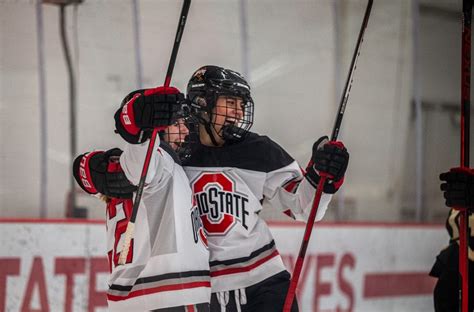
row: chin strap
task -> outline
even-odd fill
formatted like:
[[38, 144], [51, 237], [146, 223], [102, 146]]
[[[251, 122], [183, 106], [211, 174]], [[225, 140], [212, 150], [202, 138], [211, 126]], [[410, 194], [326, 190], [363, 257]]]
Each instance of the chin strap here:
[[204, 122], [205, 129], [211, 140], [213, 144], [213, 145], [218, 146], [220, 146], [219, 145], [216, 140], [213, 134], [211, 127], [211, 123], [206, 121], [207, 122]]
[[[204, 124], [205, 128], [205, 129], [211, 140], [214, 146], [219, 146], [219, 144], [217, 141], [215, 136], [214, 135], [212, 129], [218, 135], [219, 135], [217, 130], [215, 129], [215, 125], [213, 124], [209, 121], [201, 117], [201, 122]], [[210, 120], [212, 120], [212, 116], [213, 116], [212, 112], [210, 112], [206, 111], [206, 112], [208, 115]], [[224, 141], [226, 140], [225, 137], [220, 136]]]
[[[196, 109], [197, 107], [199, 112], [197, 116], [197, 118], [199, 123], [203, 125], [204, 125], [206, 132], [209, 136], [214, 146], [218, 146], [220, 144], [218, 144], [216, 139], [212, 132], [211, 126], [211, 122], [201, 116], [202, 113], [206, 113], [209, 117], [209, 119], [212, 119], [212, 112], [210, 112], [205, 109], [199, 103], [197, 104], [193, 104]], [[208, 101], [204, 101], [205, 103]]]

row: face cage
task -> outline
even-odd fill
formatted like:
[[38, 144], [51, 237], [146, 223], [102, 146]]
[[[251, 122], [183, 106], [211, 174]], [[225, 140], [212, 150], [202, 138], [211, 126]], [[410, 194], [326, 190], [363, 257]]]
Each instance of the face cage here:
[[197, 122], [191, 117], [179, 117], [174, 124], [170, 125], [167, 129], [163, 131], [162, 136], [163, 140], [167, 142], [173, 149], [178, 155], [182, 162], [188, 159], [191, 155], [191, 148], [193, 143], [197, 142]]
[[254, 112], [254, 102], [250, 96], [244, 96], [241, 104], [240, 109], [236, 109], [236, 105], [227, 106], [228, 99], [225, 106], [218, 106], [218, 101], [219, 97], [224, 97], [235, 101], [243, 97], [233, 94], [223, 93], [215, 91], [202, 96], [197, 95], [193, 97], [190, 102], [190, 114], [201, 124], [205, 125], [205, 130], [211, 138], [215, 145], [216, 143], [213, 132], [217, 134], [221, 138], [226, 141], [235, 141], [242, 140], [248, 133], [253, 124]]
[[254, 103], [250, 97], [243, 99], [240, 105], [238, 104], [239, 96], [219, 95], [226, 99], [225, 105], [221, 106], [217, 105], [217, 98], [216, 100], [216, 104], [210, 115], [210, 125], [219, 136], [226, 141], [235, 141], [242, 140], [248, 133], [253, 124], [254, 110]]

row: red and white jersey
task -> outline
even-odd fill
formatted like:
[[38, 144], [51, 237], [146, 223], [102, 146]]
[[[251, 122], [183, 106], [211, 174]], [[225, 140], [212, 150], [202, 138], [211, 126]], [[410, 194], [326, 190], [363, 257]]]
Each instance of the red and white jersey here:
[[[248, 287], [284, 270], [285, 268], [267, 224], [258, 216], [264, 202], [272, 207], [288, 214], [290, 210], [293, 217], [300, 220], [307, 220], [315, 193], [315, 189], [304, 177], [299, 165], [278, 145], [267, 137], [251, 133], [246, 139], [240, 142], [219, 147], [208, 147], [200, 144], [193, 152], [191, 157], [184, 167], [189, 179], [207, 236], [210, 253], [210, 262], [212, 293]], [[322, 220], [332, 195], [324, 193], [315, 220]]]
[[[174, 153], [168, 145], [162, 143], [153, 152], [142, 198], [137, 214], [133, 238], [126, 265], [118, 265], [118, 260], [123, 244], [124, 235], [131, 213], [133, 204], [131, 200], [113, 200], [108, 204], [107, 217], [108, 253], [111, 272], [109, 279], [109, 288], [107, 293], [109, 309], [113, 311], [144, 311], [209, 302], [211, 289], [209, 270], [209, 254], [197, 207], [193, 203], [189, 181]], [[120, 159], [120, 163], [128, 179], [134, 184], [138, 185], [148, 143], [137, 145], [127, 145]]]

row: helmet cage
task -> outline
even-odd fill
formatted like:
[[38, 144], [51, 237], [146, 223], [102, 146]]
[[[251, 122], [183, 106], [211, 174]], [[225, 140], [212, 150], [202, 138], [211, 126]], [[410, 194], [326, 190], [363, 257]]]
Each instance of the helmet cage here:
[[243, 139], [249, 131], [253, 124], [254, 108], [254, 103], [250, 97], [246, 98], [239, 97], [239, 96], [217, 93], [217, 98], [221, 97], [225, 98], [225, 103], [222, 108], [217, 106], [217, 100], [214, 108], [210, 113], [210, 123], [216, 133], [226, 141], [239, 140]]
[[169, 144], [174, 151], [175, 151], [182, 162], [185, 162], [191, 155], [191, 148], [193, 144], [197, 141], [197, 122], [193, 118], [188, 115], [180, 114], [177, 118], [175, 122], [164, 130], [160, 132], [160, 138]]

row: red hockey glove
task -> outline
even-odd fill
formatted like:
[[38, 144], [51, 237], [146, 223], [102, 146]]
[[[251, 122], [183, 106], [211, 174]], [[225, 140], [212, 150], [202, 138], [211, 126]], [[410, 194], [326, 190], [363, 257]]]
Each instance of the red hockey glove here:
[[474, 211], [474, 170], [467, 168], [456, 167], [447, 172], [440, 174], [440, 180], [445, 182], [440, 185], [440, 187], [444, 195], [446, 206], [454, 208], [467, 208], [471, 211]]
[[328, 137], [324, 136], [319, 139], [314, 143], [312, 156], [311, 160], [306, 169], [306, 177], [311, 184], [316, 188], [320, 178], [320, 173], [328, 174], [328, 180], [326, 180], [323, 191], [329, 194], [333, 194], [343, 185], [345, 172], [347, 168], [349, 160], [349, 154], [341, 141], [332, 141], [328, 142]]
[[105, 152], [101, 151], [97, 151], [80, 155], [75, 160], [73, 166], [73, 174], [77, 182], [82, 189], [88, 193], [94, 195], [98, 193], [111, 197], [117, 198], [128, 199], [132, 198], [133, 193], [137, 188], [129, 182], [121, 168], [118, 159], [122, 152], [120, 149], [116, 148]]
[[138, 90], [130, 94], [124, 99], [122, 107], [116, 112], [115, 116], [116, 130], [127, 142], [134, 144], [145, 142], [149, 137], [153, 128], [159, 128], [164, 129], [175, 121], [177, 112], [179, 111], [184, 100], [184, 95], [177, 89], [173, 87], [161, 87], [143, 90]]

